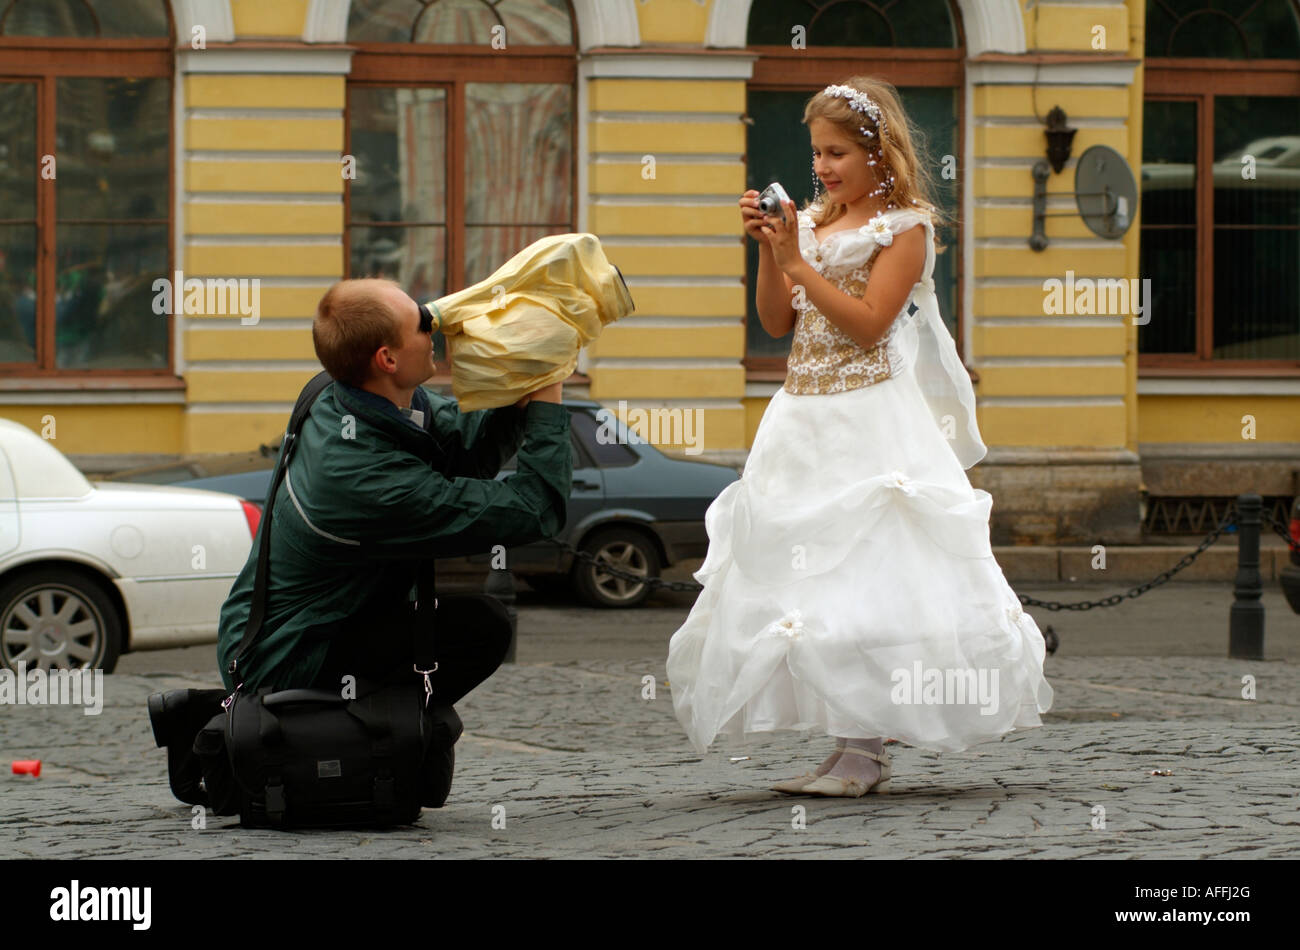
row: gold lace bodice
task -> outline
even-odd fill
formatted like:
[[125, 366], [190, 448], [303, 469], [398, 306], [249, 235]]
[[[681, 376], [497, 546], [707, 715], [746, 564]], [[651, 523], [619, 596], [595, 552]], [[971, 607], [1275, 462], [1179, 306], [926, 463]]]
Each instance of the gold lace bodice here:
[[[910, 308], [906, 304], [874, 346], [866, 350], [825, 317], [804, 295], [794, 301], [798, 314], [788, 362], [784, 390], [793, 394], [827, 394], [852, 390], [875, 384], [899, 373], [904, 358], [891, 343], [897, 331], [905, 322]], [[861, 298], [865, 291], [871, 267], [882, 248], [890, 245], [897, 230], [915, 225], [920, 218], [915, 212], [890, 211], [877, 215], [865, 226], [837, 231], [818, 242], [811, 217], [806, 211], [799, 214], [799, 243], [801, 255], [817, 272], [850, 297]]]
[[[793, 394], [827, 394], [860, 388], [890, 377], [892, 373], [888, 350], [888, 334], [868, 350], [864, 349], [830, 321], [809, 302], [805, 302], [798, 316], [788, 361], [784, 389]], [[881, 249], [877, 246], [871, 253], [871, 259], [861, 267], [839, 277], [827, 276], [839, 290], [858, 299], [864, 294], [870, 264]]]

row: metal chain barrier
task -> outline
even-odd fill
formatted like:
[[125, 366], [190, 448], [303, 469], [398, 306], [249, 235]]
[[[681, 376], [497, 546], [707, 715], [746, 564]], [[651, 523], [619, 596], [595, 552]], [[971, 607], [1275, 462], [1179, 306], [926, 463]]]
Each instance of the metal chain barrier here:
[[[1221, 522], [1203, 539], [1195, 550], [1184, 557], [1172, 567], [1145, 583], [1130, 589], [1123, 594], [1117, 594], [1096, 600], [1066, 603], [1040, 600], [1026, 595], [1017, 595], [1023, 605], [1041, 607], [1050, 611], [1071, 610], [1078, 611], [1119, 605], [1125, 598], [1135, 598], [1167, 582], [1176, 574], [1190, 565], [1225, 532], [1236, 525], [1237, 514], [1233, 511], [1227, 514]], [[579, 558], [598, 567], [601, 572], [621, 579], [648, 585], [652, 590], [661, 589], [684, 592], [698, 592], [703, 590], [703, 586], [695, 582], [669, 581], [620, 569], [586, 551], [582, 551], [566, 543], [551, 538], [552, 543]], [[1263, 511], [1262, 518], [1288, 545], [1291, 550], [1300, 550], [1290, 537], [1287, 523]]]
[[1211, 546], [1232, 525], [1236, 524], [1236, 512], [1228, 514], [1205, 538], [1194, 551], [1184, 557], [1170, 569], [1159, 574], [1150, 581], [1129, 590], [1123, 594], [1117, 594], [1097, 600], [1065, 603], [1039, 600], [1022, 594], [1017, 595], [1023, 605], [1030, 606], [1037, 606], [1051, 611], [1068, 610], [1078, 611], [1118, 605], [1126, 598], [1135, 598], [1168, 581], [1176, 574], [1194, 562], [1196, 558]]
[[599, 560], [589, 552], [582, 551], [567, 543], [554, 539], [550, 539], [551, 543], [585, 561], [597, 566], [602, 573], [608, 574], [620, 579], [646, 584], [653, 589], [662, 589], [685, 592], [698, 592], [704, 589], [702, 585], [693, 582], [677, 581], [667, 581], [657, 577], [651, 577], [613, 567], [607, 561]]
[[1273, 517], [1270, 513], [1266, 512], [1262, 514], [1263, 520], [1272, 527], [1276, 534], [1286, 541], [1291, 552], [1300, 553], [1300, 543], [1293, 541], [1290, 535], [1288, 523], [1282, 519]]

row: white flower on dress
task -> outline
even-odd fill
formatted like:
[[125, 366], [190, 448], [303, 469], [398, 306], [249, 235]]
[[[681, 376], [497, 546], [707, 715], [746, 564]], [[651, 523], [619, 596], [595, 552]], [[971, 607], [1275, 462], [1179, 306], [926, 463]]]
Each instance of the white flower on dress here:
[[915, 495], [916, 491], [913, 481], [898, 469], [891, 473], [890, 477], [894, 486], [902, 489], [904, 493], [910, 496]]
[[1013, 625], [1019, 625], [1024, 613], [1022, 607], [1019, 603], [1015, 603], [1006, 607], [1006, 615]]
[[787, 615], [775, 624], [775, 633], [791, 640], [797, 640], [802, 637], [804, 626], [801, 611], [796, 609], [790, 611]]
[[883, 218], [883, 212], [876, 215], [863, 229], [863, 233], [870, 235], [880, 246], [888, 246], [892, 244], [893, 234], [888, 225]]

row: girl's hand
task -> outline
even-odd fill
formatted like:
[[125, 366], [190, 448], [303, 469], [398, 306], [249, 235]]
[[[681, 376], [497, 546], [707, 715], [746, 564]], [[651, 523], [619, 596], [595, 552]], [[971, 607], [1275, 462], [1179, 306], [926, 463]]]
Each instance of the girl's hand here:
[[739, 200], [739, 204], [741, 208], [743, 226], [746, 233], [750, 237], [756, 240], [762, 241], [761, 233], [764, 223], [764, 217], [758, 207], [759, 192], [752, 189], [745, 192]]
[[793, 201], [787, 201], [783, 203], [784, 219], [774, 216], [766, 217], [761, 232], [772, 252], [777, 266], [784, 272], [788, 273], [789, 269], [801, 261], [798, 243], [798, 229], [797, 216]]

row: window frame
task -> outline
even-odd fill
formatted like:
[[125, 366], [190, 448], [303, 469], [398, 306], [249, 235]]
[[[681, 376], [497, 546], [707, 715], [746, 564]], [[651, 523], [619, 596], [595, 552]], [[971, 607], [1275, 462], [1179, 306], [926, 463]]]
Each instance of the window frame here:
[[[373, 88], [442, 88], [446, 90], [447, 164], [446, 252], [447, 294], [463, 289], [466, 215], [464, 182], [467, 145], [465, 135], [467, 83], [539, 83], [566, 84], [571, 88], [574, 111], [571, 133], [571, 150], [569, 227], [576, 227], [578, 212], [578, 124], [584, 119], [578, 112], [576, 36], [573, 46], [542, 45], [508, 47], [501, 51], [473, 44], [355, 43], [344, 111], [344, 153], [352, 155], [352, 88]], [[345, 272], [351, 278], [352, 182], [344, 182], [343, 257]], [[449, 358], [435, 361], [435, 374], [429, 383], [440, 386], [451, 381]], [[576, 19], [570, 6], [571, 22], [576, 35]]]
[[54, 242], [58, 227], [55, 187], [42, 187], [46, 180], [40, 178], [41, 155], [58, 155], [55, 139], [57, 120], [56, 86], [59, 78], [165, 78], [168, 82], [167, 146], [166, 277], [175, 271], [176, 89], [174, 52], [175, 20], [170, 2], [166, 4], [169, 37], [117, 39], [98, 39], [91, 37], [0, 37], [0, 81], [33, 82], [36, 86], [36, 171], [33, 185], [36, 191], [36, 270], [37, 292], [35, 363], [0, 363], [0, 389], [27, 389], [34, 381], [85, 384], [83, 388], [182, 389], [186, 383], [176, 375], [175, 314], [167, 314], [167, 366], [151, 369], [59, 369], [56, 365], [55, 289], [57, 278], [57, 256]]
[[1214, 105], [1217, 96], [1291, 97], [1300, 105], [1300, 61], [1269, 59], [1150, 58], [1144, 60], [1143, 101], [1189, 101], [1197, 104], [1196, 195], [1195, 354], [1138, 353], [1138, 370], [1141, 377], [1186, 376], [1192, 370], [1197, 376], [1267, 377], [1300, 377], [1300, 359], [1279, 358], [1251, 360], [1214, 358], [1213, 353], [1214, 308]]
[[[966, 39], [961, 16], [950, 0], [949, 8], [956, 30], [956, 46], [949, 48], [885, 47], [816, 47], [816, 56], [810, 56], [808, 50], [795, 50], [788, 46], [749, 45], [747, 50], [758, 55], [745, 91], [814, 91], [849, 75], [867, 71], [888, 81], [896, 87], [922, 87], [949, 88], [955, 91], [958, 153], [963, 156], [967, 137], [965, 92], [966, 72]], [[956, 211], [953, 222], [953, 240], [944, 252], [955, 255], [956, 292], [955, 302], [958, 350], [960, 354], [966, 329], [964, 307], [965, 268], [964, 264], [965, 228], [964, 210], [971, 170], [958, 175]], [[788, 357], [750, 356], [747, 343], [743, 360], [746, 382], [784, 382]], [[749, 282], [747, 268], [742, 281]], [[747, 330], [748, 312], [743, 316]], [[748, 151], [743, 158], [748, 168]]]

